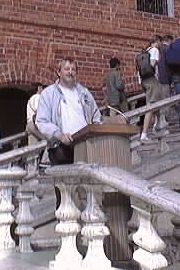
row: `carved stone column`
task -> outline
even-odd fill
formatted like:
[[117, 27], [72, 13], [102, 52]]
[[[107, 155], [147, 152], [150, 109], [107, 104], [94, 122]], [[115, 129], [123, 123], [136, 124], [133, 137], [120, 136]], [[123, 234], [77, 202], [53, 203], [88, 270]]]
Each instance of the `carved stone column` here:
[[104, 224], [106, 220], [105, 216], [101, 209], [102, 201], [102, 187], [95, 185], [87, 185], [87, 205], [85, 209], [81, 214], [81, 218], [85, 223], [85, 224], [81, 231], [81, 234], [88, 239], [88, 248], [87, 253], [82, 263], [82, 269], [85, 270], [89, 269], [90, 270], [101, 270], [112, 269], [111, 265], [111, 261], [107, 258], [104, 252], [103, 243], [104, 237], [110, 234], [109, 229]]
[[138, 262], [140, 265], [142, 270], [157, 270], [167, 266], [167, 262], [166, 258], [160, 253], [165, 249], [165, 244], [159, 236], [156, 230], [154, 225], [156, 221], [157, 215], [160, 211], [156, 212], [154, 208], [150, 205], [144, 202], [134, 199], [132, 201], [132, 206], [139, 216], [139, 220], [140, 224], [137, 232], [133, 234], [133, 239], [138, 248], [134, 253], [133, 256], [134, 260]]
[[169, 147], [168, 143], [167, 142], [166, 136], [160, 135], [158, 138], [158, 144], [157, 151], [163, 154], [164, 153], [168, 152], [170, 148]]
[[12, 213], [14, 210], [14, 206], [12, 203], [12, 193], [13, 187], [18, 186], [21, 182], [22, 178], [25, 176], [26, 172], [23, 170], [19, 168], [9, 168], [5, 169], [0, 169], [0, 250], [6, 250], [15, 247], [15, 243], [12, 238], [10, 232], [10, 227], [14, 219], [12, 215]]
[[132, 136], [131, 135], [130, 141], [131, 139], [130, 149], [131, 147], [132, 161], [132, 165], [136, 165], [141, 163], [141, 157], [138, 152], [138, 148], [141, 144], [140, 140], [139, 142], [140, 134]]
[[16, 221], [18, 225], [15, 231], [15, 232], [19, 237], [19, 251], [24, 253], [27, 252], [32, 252], [31, 246], [30, 243], [30, 238], [34, 230], [32, 226], [33, 220], [34, 220], [30, 210], [30, 202], [34, 195], [34, 187], [28, 184], [24, 184], [18, 188], [17, 193], [17, 198], [19, 202], [19, 209], [18, 213], [16, 217]]
[[177, 243], [177, 247], [175, 256], [175, 260], [178, 261], [180, 260], [180, 218], [178, 217], [173, 217], [171, 220], [171, 221], [174, 226], [173, 232], [173, 236], [175, 237]]
[[55, 214], [59, 222], [56, 226], [55, 231], [61, 236], [62, 242], [61, 247], [58, 253], [55, 257], [55, 260], [50, 262], [49, 267], [50, 269], [57, 270], [61, 269], [62, 270], [79, 270], [81, 266], [82, 257], [78, 251], [76, 245], [76, 237], [81, 228], [80, 224], [76, 221], [80, 218], [80, 212], [74, 203], [72, 196], [72, 190], [74, 189], [72, 184], [57, 183], [58, 188], [60, 189], [61, 195], [61, 203]]

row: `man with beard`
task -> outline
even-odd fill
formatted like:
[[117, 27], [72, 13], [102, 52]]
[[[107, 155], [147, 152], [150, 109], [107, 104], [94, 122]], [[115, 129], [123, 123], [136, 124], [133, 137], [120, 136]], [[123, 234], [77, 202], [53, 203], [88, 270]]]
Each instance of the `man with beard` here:
[[96, 123], [100, 122], [101, 116], [100, 112], [94, 99], [90, 92], [86, 88], [76, 81], [77, 66], [74, 60], [67, 58], [60, 61], [58, 73], [58, 80], [53, 84], [46, 88], [41, 95], [39, 102], [36, 119], [36, 124], [39, 130], [46, 138], [49, 144], [49, 158], [52, 165], [73, 163], [73, 146], [71, 145], [73, 141], [72, 134], [75, 133], [87, 125], [92, 123]]

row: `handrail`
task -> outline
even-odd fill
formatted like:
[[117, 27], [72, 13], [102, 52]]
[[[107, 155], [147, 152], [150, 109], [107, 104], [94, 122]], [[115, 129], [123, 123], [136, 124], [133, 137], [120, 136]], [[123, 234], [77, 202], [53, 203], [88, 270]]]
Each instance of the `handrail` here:
[[25, 138], [27, 136], [27, 132], [26, 131], [13, 135], [0, 139], [0, 145], [2, 145], [2, 146], [9, 143], [12, 143], [18, 140]]
[[127, 98], [127, 102], [130, 103], [136, 101], [137, 101], [146, 97], [146, 95], [144, 91], [143, 93], [142, 93], [135, 95], [132, 96]]
[[13, 162], [25, 157], [29, 157], [29, 156], [38, 154], [41, 150], [45, 149], [46, 145], [47, 145], [47, 141], [43, 140], [35, 144], [31, 145], [22, 147], [17, 149], [12, 150], [4, 153], [0, 154], [0, 165], [4, 165], [8, 163], [13, 161]]
[[67, 178], [74, 177], [79, 178], [82, 183], [82, 178], [86, 178], [93, 181], [99, 181], [106, 185], [119, 190], [121, 192], [127, 195], [135, 197], [150, 204], [155, 205], [164, 210], [173, 214], [180, 216], [180, 194], [167, 188], [151, 182], [147, 180], [141, 179], [133, 174], [122, 169], [116, 167], [106, 166], [94, 164], [74, 164], [72, 165], [66, 165], [56, 166], [46, 169], [46, 173], [55, 177], [63, 177]]
[[141, 116], [147, 113], [148, 112], [152, 111], [156, 111], [163, 107], [170, 106], [171, 106], [180, 101], [180, 94], [178, 94], [173, 96], [172, 96], [159, 101], [155, 102], [151, 104], [146, 105], [130, 111], [125, 112], [126, 117], [130, 119], [134, 117]]

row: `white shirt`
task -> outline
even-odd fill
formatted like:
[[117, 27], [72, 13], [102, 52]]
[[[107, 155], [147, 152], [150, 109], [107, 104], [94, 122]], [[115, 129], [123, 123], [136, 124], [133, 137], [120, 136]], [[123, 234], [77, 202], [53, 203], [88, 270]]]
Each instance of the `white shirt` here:
[[[158, 48], [154, 47], [150, 48], [147, 49], [147, 50], [150, 54], [150, 60], [156, 60], [154, 61], [158, 62], [160, 58], [160, 54]], [[155, 75], [158, 80], [158, 66], [156, 63], [155, 68]]]
[[72, 134], [78, 131], [87, 125], [83, 111], [82, 105], [81, 104], [79, 100], [78, 93], [76, 89], [77, 88], [70, 89], [65, 87], [60, 86], [61, 89], [64, 96], [64, 100], [61, 101], [61, 107], [62, 123], [62, 127], [63, 133], [68, 133]]
[[40, 95], [40, 94], [37, 93], [32, 96], [31, 97], [28, 101], [27, 106], [27, 123], [33, 120], [34, 113], [35, 114], [36, 114], [39, 101]]
[[156, 47], [155, 47], [151, 47], [153, 48], [148, 48], [147, 50], [150, 54], [150, 60], [156, 60], [158, 63], [159, 59], [160, 56], [159, 51]]

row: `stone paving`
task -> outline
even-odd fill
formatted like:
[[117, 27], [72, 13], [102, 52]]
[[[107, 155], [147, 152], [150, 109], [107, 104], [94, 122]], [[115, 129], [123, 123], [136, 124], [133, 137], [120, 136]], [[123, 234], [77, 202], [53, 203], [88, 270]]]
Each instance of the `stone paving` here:
[[[17, 252], [0, 252], [0, 270], [48, 270], [49, 268], [49, 261], [54, 260], [55, 255], [55, 251], [41, 251], [39, 252], [35, 252], [31, 253], [21, 254]], [[164, 270], [180, 270], [180, 263], [166, 268], [161, 269]]]
[[55, 254], [56, 253], [52, 251], [44, 252], [46, 251], [37, 252], [22, 254], [14, 251], [10, 252], [0, 252], [0, 270], [45, 270], [49, 269], [49, 261], [54, 260]]

